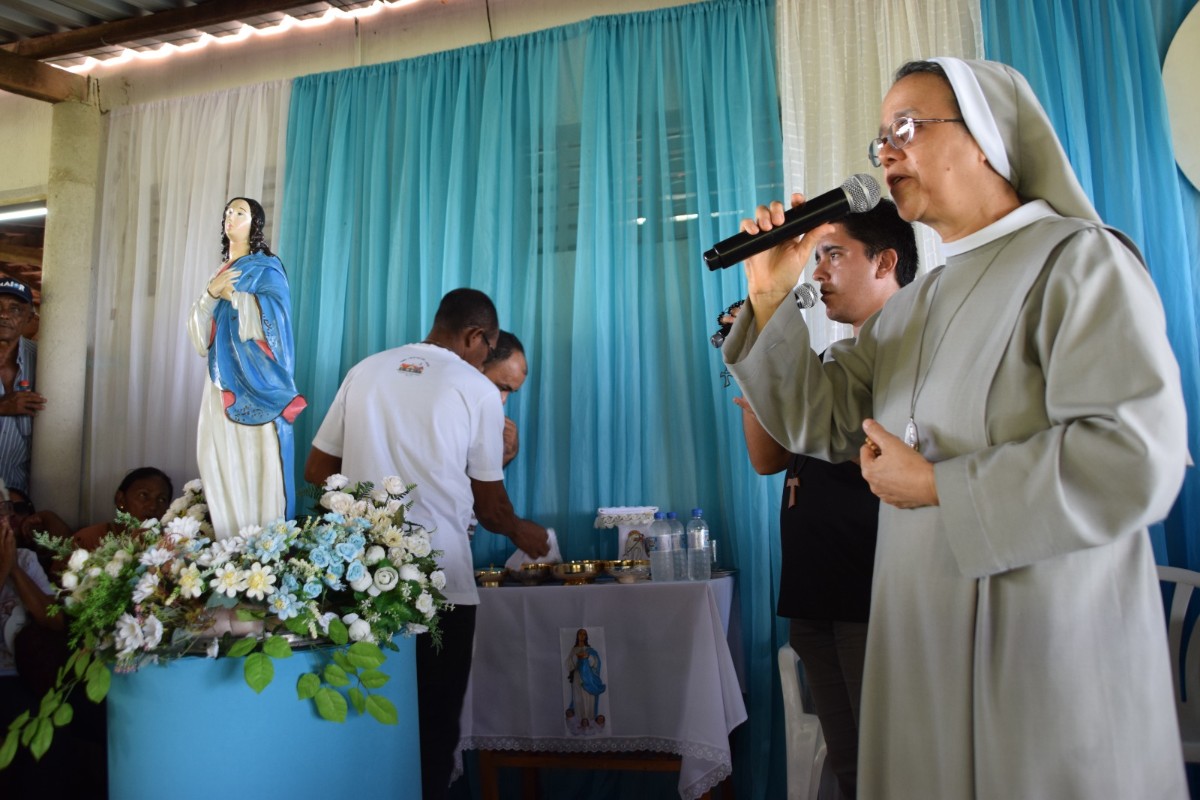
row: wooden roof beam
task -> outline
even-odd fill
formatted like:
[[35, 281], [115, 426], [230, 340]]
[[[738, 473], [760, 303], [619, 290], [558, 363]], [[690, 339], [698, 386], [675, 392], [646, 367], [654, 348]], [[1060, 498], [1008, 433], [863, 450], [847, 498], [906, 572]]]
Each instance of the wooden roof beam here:
[[87, 79], [83, 76], [43, 64], [39, 61], [0, 50], [0, 90], [53, 103], [71, 100], [86, 102], [88, 94]]

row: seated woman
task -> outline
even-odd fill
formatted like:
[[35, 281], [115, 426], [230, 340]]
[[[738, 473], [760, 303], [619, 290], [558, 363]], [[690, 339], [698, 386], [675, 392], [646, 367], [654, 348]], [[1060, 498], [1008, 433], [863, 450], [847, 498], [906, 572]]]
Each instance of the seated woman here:
[[[114, 495], [116, 510], [126, 512], [138, 520], [159, 519], [166, 511], [173, 495], [173, 485], [169, 477], [160, 469], [153, 467], [141, 467], [128, 473], [121, 482]], [[90, 550], [95, 549], [106, 534], [123, 532], [124, 528], [116, 522], [103, 522], [84, 527], [73, 533], [70, 526], [53, 511], [43, 510], [31, 514], [22, 521], [21, 528], [26, 539], [31, 540], [34, 532], [45, 532], [58, 538], [72, 538], [76, 546]], [[52, 567], [51, 572], [57, 574], [60, 570]]]
[[[114, 495], [115, 509], [129, 514], [140, 522], [151, 519], [160, 519], [167, 510], [173, 496], [173, 485], [169, 477], [160, 469], [153, 467], [141, 467], [128, 473], [118, 487]], [[77, 547], [90, 550], [95, 549], [106, 535], [120, 533], [126, 529], [119, 523], [114, 521], [91, 525], [76, 531], [73, 538]]]

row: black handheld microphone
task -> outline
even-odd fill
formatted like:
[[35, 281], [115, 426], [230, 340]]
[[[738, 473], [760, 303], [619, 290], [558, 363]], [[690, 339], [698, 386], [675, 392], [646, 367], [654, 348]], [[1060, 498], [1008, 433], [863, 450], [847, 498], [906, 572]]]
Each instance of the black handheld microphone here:
[[773, 247], [786, 239], [794, 238], [828, 222], [843, 218], [851, 213], [862, 213], [875, 207], [880, 200], [881, 190], [876, 180], [868, 174], [854, 174], [839, 187], [808, 201], [802, 206], [785, 211], [785, 222], [769, 231], [752, 234], [742, 232], [718, 243], [703, 255], [709, 270], [726, 268]]

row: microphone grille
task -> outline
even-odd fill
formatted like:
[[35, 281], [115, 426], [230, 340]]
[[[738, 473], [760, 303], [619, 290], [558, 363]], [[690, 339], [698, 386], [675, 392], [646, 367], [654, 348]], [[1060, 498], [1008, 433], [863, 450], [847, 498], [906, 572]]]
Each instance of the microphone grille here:
[[870, 175], [860, 173], [851, 176], [841, 185], [848, 201], [849, 209], [852, 213], [861, 213], [873, 209], [878, 203], [881, 197], [881, 190], [877, 181]]
[[796, 287], [794, 294], [798, 308], [803, 309], [807, 309], [814, 306], [818, 298], [818, 290], [810, 283], [805, 282]]

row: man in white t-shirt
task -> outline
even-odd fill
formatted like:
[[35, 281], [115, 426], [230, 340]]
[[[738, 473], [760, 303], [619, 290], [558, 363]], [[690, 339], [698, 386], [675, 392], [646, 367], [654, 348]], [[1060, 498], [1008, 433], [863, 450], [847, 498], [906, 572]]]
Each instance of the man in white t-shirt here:
[[445, 797], [459, 732], [459, 717], [470, 668], [478, 596], [467, 532], [473, 512], [487, 529], [508, 536], [516, 546], [535, 558], [548, 552], [546, 528], [516, 516], [503, 484], [502, 460], [504, 419], [499, 392], [480, 370], [500, 332], [494, 303], [482, 292], [465, 288], [451, 291], [442, 299], [429, 334], [423, 342], [399, 347], [369, 357], [349, 370], [313, 442], [305, 469], [305, 479], [319, 485], [331, 474], [342, 473], [353, 481], [378, 481], [393, 474], [416, 486], [409, 518], [432, 531], [432, 546], [442, 552], [439, 562], [447, 577], [444, 593], [456, 609], [441, 616], [442, 649], [434, 650], [426, 634], [417, 638], [417, 669], [423, 792], [424, 799]]

